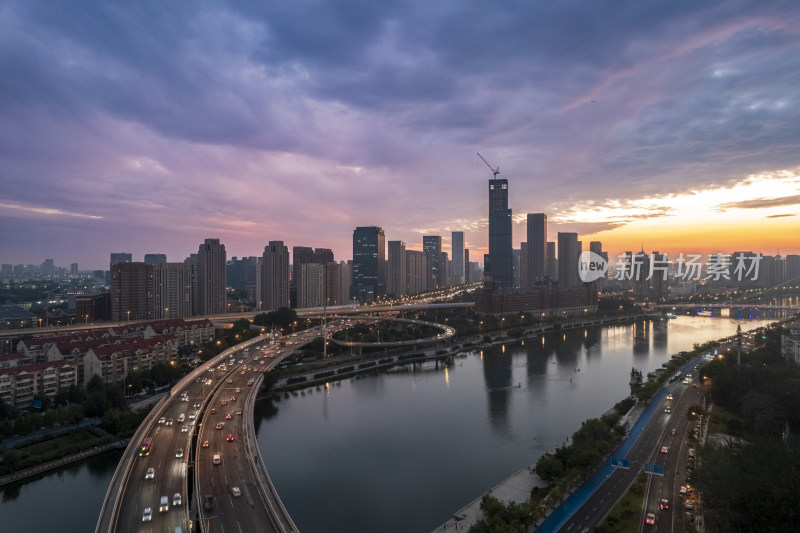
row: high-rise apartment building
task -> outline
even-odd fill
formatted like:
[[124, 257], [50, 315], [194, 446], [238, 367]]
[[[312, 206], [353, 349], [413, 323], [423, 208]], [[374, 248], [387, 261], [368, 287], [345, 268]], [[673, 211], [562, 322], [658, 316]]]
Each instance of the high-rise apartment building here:
[[371, 301], [385, 293], [385, 236], [382, 228], [375, 226], [357, 227], [353, 234], [353, 259], [351, 296], [361, 301]]
[[325, 248], [314, 248], [313, 261], [315, 263], [330, 263], [334, 262], [334, 255], [332, 250]]
[[314, 251], [312, 247], [302, 246], [294, 246], [292, 249], [292, 273], [290, 283], [290, 303], [291, 307], [298, 307], [298, 297], [297, 280], [299, 276], [301, 265], [314, 262]]
[[352, 266], [352, 262], [340, 261], [337, 266], [338, 274], [338, 293], [336, 301], [330, 304], [333, 305], [346, 305], [352, 301], [351, 294], [351, 288], [353, 276]]
[[563, 287], [570, 287], [578, 285], [581, 283], [578, 272], [578, 264], [580, 252], [577, 233], [563, 232], [558, 232], [558, 278], [559, 284]]
[[451, 238], [452, 266], [453, 275], [451, 284], [456, 285], [464, 283], [465, 277], [464, 246], [464, 231], [453, 231]]
[[289, 291], [289, 251], [282, 241], [270, 241], [265, 248], [262, 258], [260, 309], [267, 311], [276, 310], [282, 307], [288, 307], [290, 302]]
[[402, 241], [388, 241], [388, 257], [386, 265], [386, 289], [388, 294], [399, 296], [406, 294], [406, 244]]
[[186, 263], [168, 263], [164, 262], [151, 265], [153, 273], [153, 298], [154, 304], [153, 319], [181, 318], [191, 316], [193, 307], [192, 302], [193, 289], [191, 281], [190, 268]]
[[197, 310], [199, 314], [205, 316], [222, 314], [227, 312], [226, 303], [226, 255], [225, 246], [221, 244], [219, 239], [205, 239], [204, 243], [199, 246], [197, 257]]
[[464, 272], [465, 278], [465, 283], [471, 283], [470, 269], [469, 265], [470, 261], [469, 254], [469, 249], [465, 249], [464, 252], [464, 260], [465, 274]]
[[428, 267], [429, 271], [427, 283], [429, 289], [434, 289], [444, 285], [441, 281], [440, 265], [439, 267], [442, 244], [441, 236], [423, 236], [423, 251], [429, 254], [428, 261]]
[[511, 219], [512, 211], [508, 206], [508, 180], [494, 178], [489, 181], [489, 251], [484, 260], [484, 267], [485, 273], [490, 274], [495, 288], [513, 288], [512, 248], [512, 224]]
[[325, 292], [325, 281], [326, 265], [321, 263], [310, 263], [302, 263], [298, 271], [297, 282], [297, 296], [298, 298], [297, 307], [302, 308], [321, 307], [326, 303]]
[[70, 274], [74, 276], [78, 274], [79, 272], [79, 267], [78, 263], [71, 263], [70, 268]]
[[119, 262], [111, 265], [111, 281], [110, 285], [112, 320], [116, 321], [131, 320], [153, 320], [154, 304], [153, 266], [140, 262]]
[[406, 271], [405, 294], [417, 294], [428, 290], [429, 273], [428, 260], [429, 254], [423, 251], [406, 250], [405, 254], [406, 260]]
[[166, 263], [167, 261], [166, 254], [156, 253], [158, 254], [145, 254], [144, 259], [145, 264], [152, 265]]
[[527, 214], [527, 252], [526, 256], [527, 262], [527, 278], [526, 283], [522, 286], [531, 287], [538, 281], [543, 280], [546, 275], [547, 239], [547, 216], [543, 213]]

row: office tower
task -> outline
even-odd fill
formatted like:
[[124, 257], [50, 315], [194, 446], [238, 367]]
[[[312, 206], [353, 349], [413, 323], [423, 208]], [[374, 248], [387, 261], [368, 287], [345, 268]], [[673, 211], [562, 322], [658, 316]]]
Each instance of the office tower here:
[[119, 262], [111, 265], [111, 281], [110, 285], [112, 320], [116, 321], [139, 320], [149, 320], [153, 319], [154, 303], [153, 266], [140, 262]]
[[648, 279], [650, 267], [650, 256], [642, 250], [633, 257], [633, 277], [632, 281], [634, 296], [637, 301], [643, 301], [650, 297], [650, 280]]
[[[649, 281], [650, 285], [650, 296], [656, 300], [660, 300], [666, 296], [667, 278], [667, 255], [659, 253], [658, 251], [653, 251], [652, 255], [653, 267], [653, 275]], [[648, 264], [648, 270], [643, 277], [647, 277], [650, 273], [650, 269]]]
[[465, 249], [464, 252], [464, 269], [465, 267], [464, 277], [465, 283], [469, 283], [471, 282], [470, 273], [469, 262], [470, 264], [469, 257], [469, 249]]
[[452, 270], [451, 263], [448, 256], [447, 252], [440, 252], [439, 256], [438, 275], [438, 287], [445, 287], [449, 286], [448, 280], [452, 277]]
[[[800, 277], [800, 255], [792, 254], [786, 255], [785, 264], [785, 271], [786, 283], [791, 284], [798, 285]], [[734, 256], [731, 261], [736, 264], [736, 259]]]
[[159, 254], [145, 254], [144, 259], [145, 264], [152, 265], [166, 263], [167, 261], [166, 254], [162, 254], [158, 253]]
[[590, 251], [596, 254], [601, 256], [602, 254], [602, 243], [599, 241], [591, 241], [590, 244]]
[[528, 288], [531, 284], [529, 280], [528, 253], [528, 242], [521, 242], [519, 260], [519, 286], [522, 288]]
[[338, 290], [337, 305], [345, 305], [351, 302], [351, 287], [353, 274], [352, 271], [352, 262], [345, 262], [343, 261], [338, 263]]
[[132, 254], [128, 253], [110, 253], [110, 265], [112, 265], [124, 262], [128, 262], [128, 263], [132, 262]]
[[296, 281], [297, 288], [298, 308], [322, 307], [325, 302], [325, 275], [326, 271], [325, 264], [313, 263], [301, 263]]
[[383, 295], [385, 291], [385, 236], [382, 228], [376, 226], [356, 227], [353, 234], [353, 251], [351, 296], [363, 302], [372, 300]]
[[405, 271], [406, 271], [405, 294], [417, 294], [428, 290], [429, 273], [428, 262], [429, 254], [423, 251], [405, 250], [406, 266]]
[[546, 243], [546, 255], [545, 276], [553, 280], [557, 280], [558, 270], [558, 262], [556, 256], [556, 244], [553, 240]]
[[569, 287], [579, 285], [581, 282], [578, 273], [578, 264], [579, 258], [577, 233], [559, 232], [557, 237], [558, 247], [558, 278], [559, 284], [563, 287]]
[[171, 263], [161, 262], [152, 265], [153, 277], [153, 293], [154, 307], [153, 318], [157, 319], [180, 318], [192, 316], [192, 303], [193, 289], [191, 281], [191, 267], [186, 263]]
[[313, 255], [313, 263], [330, 263], [335, 262], [334, 257], [333, 251], [331, 249], [323, 248], [315, 248]]
[[484, 267], [485, 273], [490, 274], [495, 288], [512, 288], [513, 284], [512, 259], [512, 224], [511, 220], [512, 210], [508, 208], [508, 180], [494, 178], [489, 181], [489, 252], [485, 257], [485, 263]]
[[266, 311], [276, 310], [282, 307], [288, 307], [290, 302], [289, 291], [289, 251], [282, 241], [270, 241], [265, 248], [262, 258], [260, 308]]
[[465, 277], [464, 248], [464, 231], [453, 231], [451, 239], [452, 265], [453, 276], [452, 277], [452, 285], [458, 285], [464, 283]]
[[219, 239], [205, 239], [204, 243], [199, 246], [197, 257], [197, 310], [199, 314], [205, 316], [223, 314], [227, 312], [226, 299], [226, 254], [225, 247], [221, 244]]
[[513, 287], [517, 288], [520, 287], [521, 265], [521, 258], [522, 252], [521, 248], [519, 249], [512, 249], [512, 279]]
[[528, 274], [527, 287], [532, 287], [537, 281], [541, 281], [546, 276], [547, 242], [547, 216], [543, 213], [527, 214], [527, 260]]
[[388, 241], [388, 257], [386, 265], [386, 289], [388, 294], [399, 296], [406, 294], [406, 246], [404, 241]]
[[79, 272], [79, 267], [78, 263], [72, 263], [70, 266], [70, 274], [74, 276], [78, 274]]
[[428, 289], [434, 289], [444, 284], [440, 284], [440, 270], [439, 265], [441, 250], [441, 236], [423, 236], [423, 251], [429, 254], [428, 261], [428, 267], [429, 271], [427, 283]]

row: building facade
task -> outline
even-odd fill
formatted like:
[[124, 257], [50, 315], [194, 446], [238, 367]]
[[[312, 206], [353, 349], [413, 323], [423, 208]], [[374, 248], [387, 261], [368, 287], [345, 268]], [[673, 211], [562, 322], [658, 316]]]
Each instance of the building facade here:
[[199, 246], [197, 260], [197, 308], [198, 314], [206, 316], [223, 314], [227, 312], [226, 303], [227, 299], [226, 290], [227, 285], [226, 272], [226, 254], [225, 247], [221, 244], [219, 239], [205, 239], [204, 243]]
[[385, 236], [382, 228], [375, 226], [366, 227], [357, 227], [353, 234], [353, 254], [352, 273], [351, 296], [363, 302], [372, 301], [385, 294]]

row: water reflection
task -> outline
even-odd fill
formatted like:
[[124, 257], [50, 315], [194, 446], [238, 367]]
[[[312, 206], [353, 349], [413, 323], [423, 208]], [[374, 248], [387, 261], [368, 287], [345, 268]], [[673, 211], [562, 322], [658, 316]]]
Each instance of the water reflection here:
[[665, 319], [657, 320], [652, 323], [653, 333], [653, 346], [654, 350], [659, 351], [663, 350], [667, 347], [668, 338], [669, 320]]
[[649, 353], [650, 345], [650, 331], [651, 321], [638, 320], [634, 322], [632, 330], [633, 336], [633, 343], [632, 347], [634, 356], [637, 356], [638, 359], [646, 359]]
[[483, 374], [487, 392], [487, 399], [490, 423], [493, 430], [503, 435], [507, 435], [510, 431], [509, 418], [509, 407], [513, 373], [511, 355], [503, 353], [502, 348], [494, 348], [484, 352], [483, 361]]

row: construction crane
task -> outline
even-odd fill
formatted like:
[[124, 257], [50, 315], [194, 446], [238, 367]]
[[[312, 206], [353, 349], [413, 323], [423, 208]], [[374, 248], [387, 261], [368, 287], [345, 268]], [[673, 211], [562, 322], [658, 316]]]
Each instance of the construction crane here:
[[497, 175], [499, 174], [499, 165], [497, 168], [493, 168], [483, 156], [479, 153], [476, 154], [481, 158], [481, 159], [490, 169], [493, 173], [493, 179], [497, 179]]

